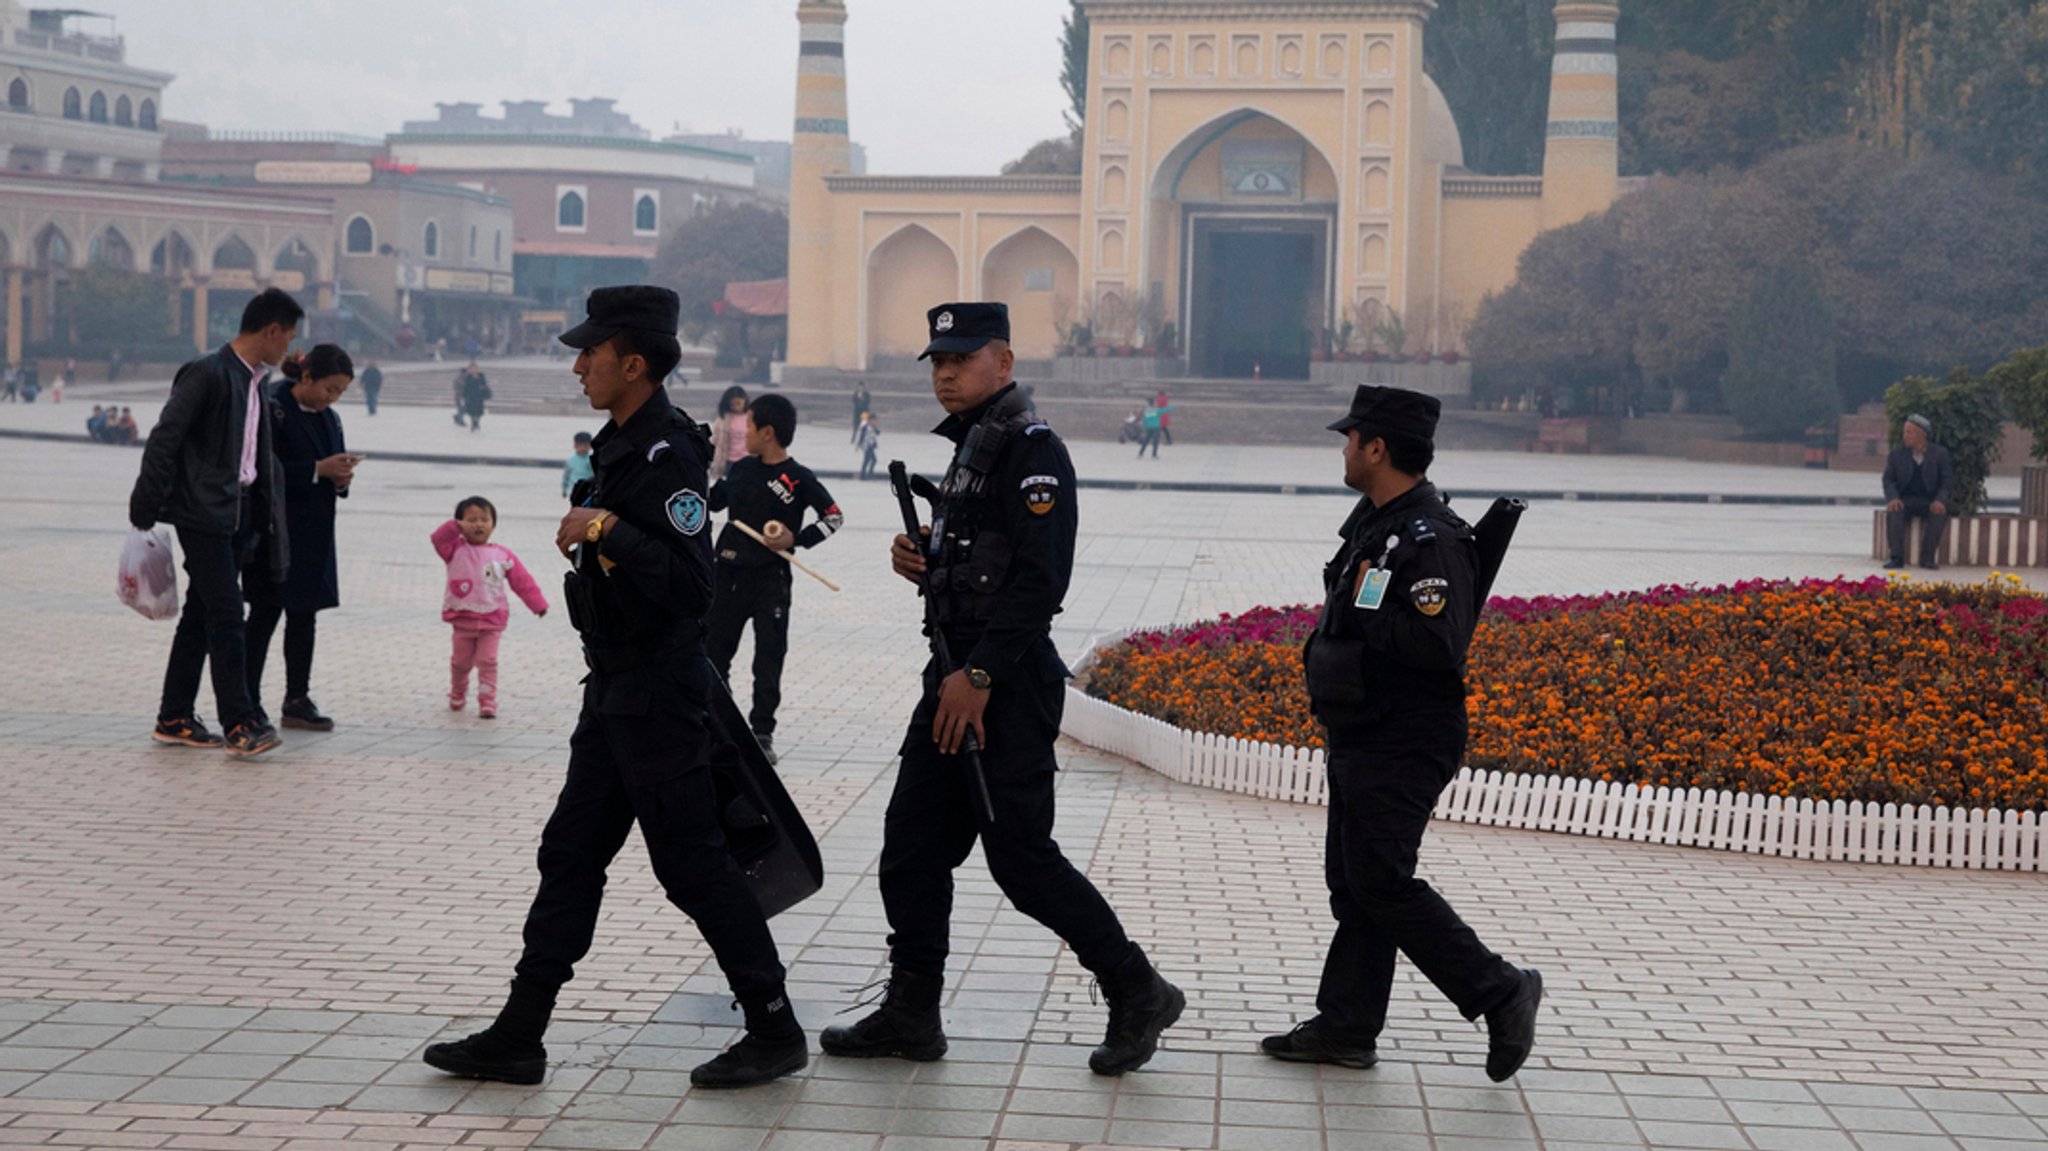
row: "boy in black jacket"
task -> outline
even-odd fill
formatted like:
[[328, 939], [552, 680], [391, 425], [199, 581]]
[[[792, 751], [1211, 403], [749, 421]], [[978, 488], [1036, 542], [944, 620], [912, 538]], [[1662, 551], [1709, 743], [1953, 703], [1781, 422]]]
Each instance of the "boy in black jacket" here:
[[[728, 522], [715, 544], [714, 598], [707, 619], [706, 650], [721, 678], [728, 678], [743, 627], [751, 621], [754, 629], [753, 700], [748, 722], [771, 763], [782, 669], [788, 646], [788, 612], [791, 602], [791, 566], [770, 552], [817, 546], [843, 525], [841, 510], [813, 473], [791, 457], [787, 449], [796, 431], [796, 412], [790, 400], [772, 393], [755, 399], [748, 408], [747, 448], [751, 454], [734, 463], [708, 494], [712, 512], [730, 509], [730, 519], [754, 529], [769, 541], [765, 547]], [[817, 517], [808, 527], [802, 525], [807, 506]]]

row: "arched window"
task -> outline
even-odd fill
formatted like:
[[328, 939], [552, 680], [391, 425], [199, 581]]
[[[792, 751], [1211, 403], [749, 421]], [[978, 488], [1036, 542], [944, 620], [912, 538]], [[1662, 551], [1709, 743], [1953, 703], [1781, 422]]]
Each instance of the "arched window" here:
[[429, 259], [438, 259], [440, 254], [440, 243], [438, 223], [430, 221], [425, 225], [422, 248], [425, 257]]
[[558, 200], [558, 229], [582, 229], [586, 226], [585, 199], [576, 189], [562, 192]]
[[17, 77], [9, 84], [8, 99], [8, 104], [11, 110], [25, 112], [30, 110], [30, 90], [26, 80]]
[[109, 103], [104, 92], [95, 91], [90, 98], [88, 119], [95, 123], [108, 123], [110, 118], [109, 111]]
[[145, 98], [140, 104], [138, 114], [138, 125], [141, 129], [153, 131], [158, 128], [157, 107], [154, 100]]
[[659, 203], [653, 194], [644, 192], [638, 196], [635, 206], [634, 225], [636, 232], [645, 233], [656, 233], [659, 228]]
[[117, 100], [115, 105], [114, 120], [117, 125], [127, 127], [132, 127], [134, 122], [132, 102], [128, 96], [122, 95]]
[[72, 251], [69, 239], [53, 224], [46, 227], [36, 243], [35, 264], [41, 270], [68, 268], [72, 261]]
[[89, 246], [89, 261], [95, 264], [126, 271], [134, 270], [135, 261], [133, 249], [124, 236], [115, 228], [110, 227], [94, 238]]
[[71, 120], [79, 120], [83, 118], [83, 99], [79, 90], [74, 87], [67, 90], [63, 98], [62, 113], [63, 118]]
[[357, 215], [349, 220], [345, 230], [345, 252], [351, 255], [372, 255], [375, 250], [375, 238], [373, 225], [365, 216]]

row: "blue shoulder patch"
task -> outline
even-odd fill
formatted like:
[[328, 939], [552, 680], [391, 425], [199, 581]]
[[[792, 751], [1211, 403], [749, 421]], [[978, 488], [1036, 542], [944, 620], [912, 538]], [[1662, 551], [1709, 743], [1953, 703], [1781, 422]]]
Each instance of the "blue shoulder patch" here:
[[695, 536], [702, 530], [708, 517], [708, 507], [703, 495], [691, 489], [682, 489], [673, 494], [666, 503], [666, 511], [673, 528], [681, 534], [687, 536]]
[[1436, 529], [1427, 517], [1416, 517], [1410, 525], [1411, 538], [1419, 542], [1427, 542], [1435, 539], [1437, 535]]

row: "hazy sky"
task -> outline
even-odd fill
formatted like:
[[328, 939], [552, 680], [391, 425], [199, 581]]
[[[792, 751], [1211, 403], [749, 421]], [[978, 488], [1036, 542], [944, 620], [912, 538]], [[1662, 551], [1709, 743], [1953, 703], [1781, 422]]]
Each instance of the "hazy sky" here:
[[[568, 97], [608, 96], [657, 138], [676, 129], [710, 133], [735, 128], [754, 138], [789, 139], [797, 57], [796, 0], [90, 0], [78, 6], [114, 15], [128, 42], [130, 64], [176, 73], [163, 104], [166, 117], [223, 128], [330, 131], [382, 137], [408, 119], [431, 119], [435, 102], [476, 101], [495, 115], [499, 100], [536, 97], [565, 113]], [[866, 146], [872, 173], [992, 173], [1038, 139], [1063, 132], [1058, 38], [1067, 0], [848, 0], [847, 53], [852, 138]]]

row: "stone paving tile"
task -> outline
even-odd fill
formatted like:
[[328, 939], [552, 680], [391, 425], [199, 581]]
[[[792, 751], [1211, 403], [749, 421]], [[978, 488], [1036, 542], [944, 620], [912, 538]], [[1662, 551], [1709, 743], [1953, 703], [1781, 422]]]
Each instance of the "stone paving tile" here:
[[[685, 1072], [735, 1035], [728, 997], [692, 927], [665, 903], [631, 842], [615, 865], [597, 946], [564, 995], [549, 1082], [534, 1090], [446, 1081], [414, 1061], [422, 1043], [482, 1025], [501, 995], [531, 883], [531, 847], [559, 777], [578, 661], [561, 621], [520, 619], [507, 637], [506, 714], [490, 728], [437, 708], [444, 642], [433, 614], [440, 574], [422, 539], [457, 495], [486, 490], [502, 508], [501, 537], [538, 569], [549, 560], [553, 476], [529, 470], [391, 465], [366, 478], [341, 523], [345, 605], [324, 622], [315, 694], [343, 725], [248, 766], [140, 741], [169, 630], [126, 617], [97, 584], [51, 575], [105, 568], [121, 527], [94, 527], [133, 477], [68, 449], [9, 441], [0, 479], [29, 494], [0, 513], [0, 644], [90, 653], [28, 668], [1, 660], [0, 874], [0, 1142], [19, 1134], [121, 1145], [159, 1135], [286, 1146], [391, 1146], [454, 1139], [471, 1146], [856, 1147], [939, 1149], [1036, 1140], [1173, 1147], [1728, 1147], [2017, 1146], [2048, 1139], [2048, 1029], [2010, 1006], [2037, 998], [2048, 927], [2032, 909], [2038, 877], [1821, 865], [1458, 826], [1433, 829], [1422, 866], [1490, 942], [1546, 971], [1552, 992], [1539, 1053], [1516, 1086], [1494, 1087], [1475, 1071], [1485, 1039], [1403, 967], [1378, 1070], [1360, 1073], [1276, 1065], [1251, 1053], [1256, 1038], [1309, 1012], [1328, 920], [1317, 860], [1321, 812], [1178, 787], [1139, 769], [1063, 744], [1059, 838], [1192, 1001], [1154, 1065], [1117, 1083], [1085, 1070], [1105, 1016], [1070, 954], [1000, 900], [977, 856], [961, 871], [946, 1012], [955, 1047], [945, 1062], [917, 1066], [819, 1058], [801, 1080], [737, 1098], [690, 1092]], [[884, 967], [885, 931], [873, 882], [881, 813], [919, 662], [913, 601], [876, 562], [895, 515], [879, 485], [851, 485], [848, 529], [819, 554], [847, 594], [798, 598], [783, 772], [828, 858], [827, 890], [777, 923], [800, 1016], [815, 1033]], [[1343, 500], [1090, 491], [1074, 589], [1055, 635], [1071, 657], [1096, 635], [1308, 597]], [[1867, 522], [1832, 509], [1547, 504], [1536, 507], [1500, 585], [1503, 592], [1602, 590], [1672, 580], [1866, 572]], [[1293, 457], [1189, 453], [1178, 466], [1195, 477], [1270, 472]], [[1446, 458], [1472, 483], [1511, 473], [1510, 462]], [[1679, 470], [1655, 482], [1691, 485], [1711, 476]], [[217, 1124], [174, 1134], [130, 1124]]]

